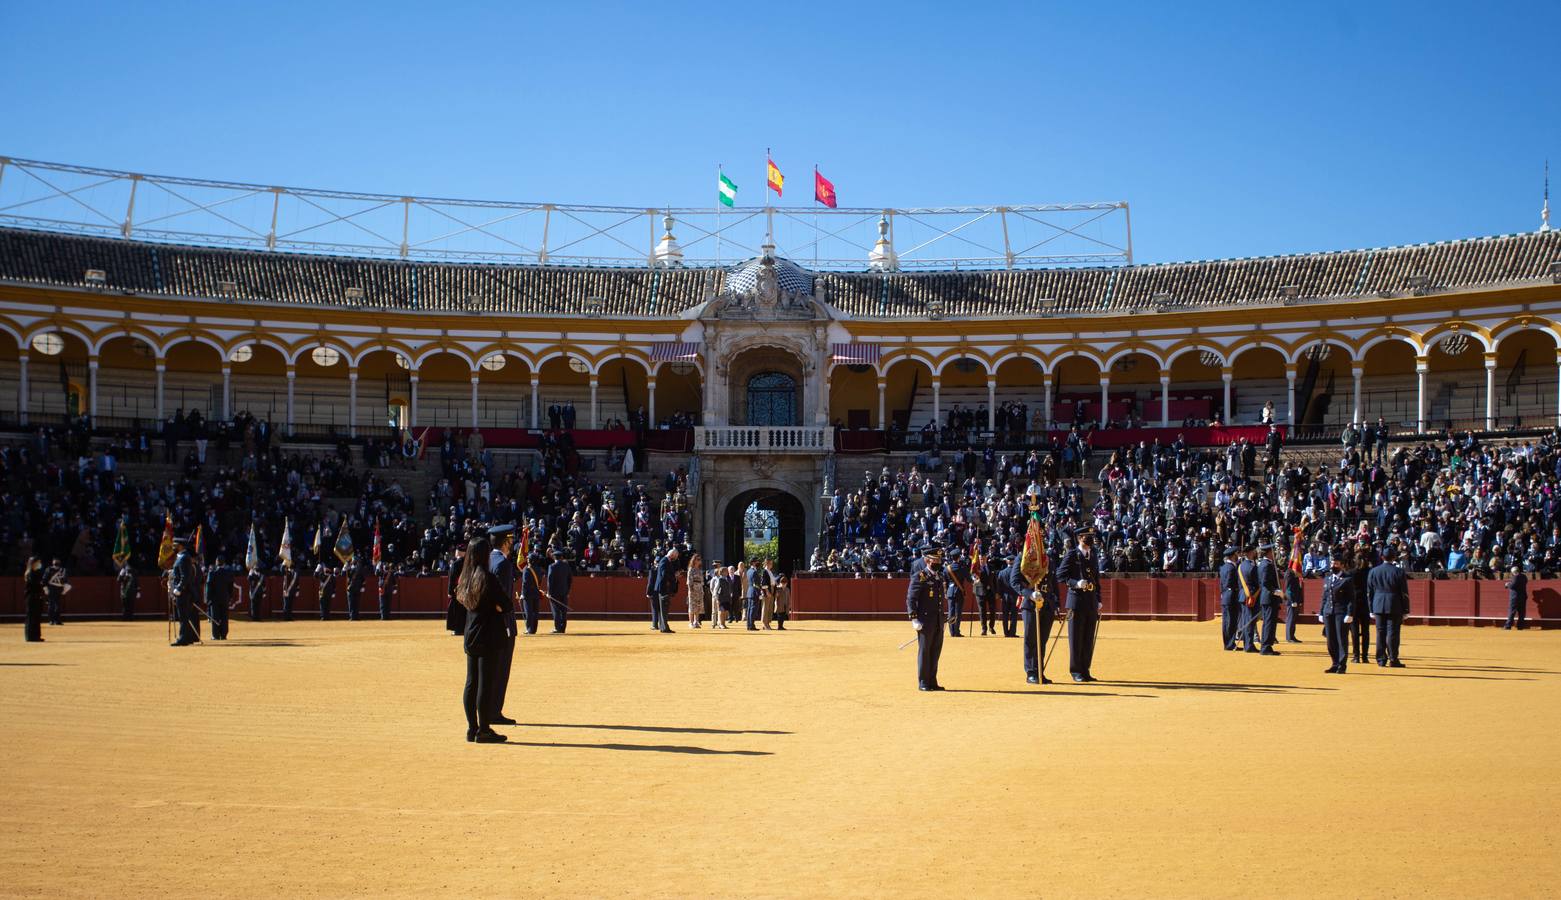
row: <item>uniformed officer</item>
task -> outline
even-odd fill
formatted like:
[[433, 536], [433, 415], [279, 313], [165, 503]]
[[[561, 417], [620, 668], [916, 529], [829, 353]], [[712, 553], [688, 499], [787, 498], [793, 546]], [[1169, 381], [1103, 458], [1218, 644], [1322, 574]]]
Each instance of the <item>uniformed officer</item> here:
[[1325, 578], [1319, 618], [1323, 624], [1328, 651], [1332, 664], [1325, 672], [1332, 674], [1345, 674], [1348, 660], [1350, 626], [1353, 621], [1354, 599], [1353, 581], [1346, 569], [1344, 548], [1340, 548], [1332, 554], [1331, 571]]
[[1018, 602], [1024, 594], [1015, 592], [1010, 582], [1011, 574], [1008, 567], [1017, 566], [1017, 560], [1009, 562], [1005, 565], [1002, 560], [994, 560], [992, 564], [1002, 567], [994, 580], [994, 588], [996, 596], [996, 604], [1001, 613], [1002, 631], [1004, 637], [1016, 637], [1018, 633], [1020, 606]]
[[1304, 602], [1304, 585], [1301, 575], [1293, 568], [1286, 567], [1284, 578], [1284, 604], [1286, 608], [1286, 643], [1303, 643], [1296, 635], [1296, 628], [1299, 617], [1302, 615]]
[[1099, 561], [1094, 548], [1094, 528], [1086, 527], [1076, 532], [1077, 546], [1065, 554], [1057, 573], [1058, 582], [1067, 587], [1065, 607], [1068, 611], [1069, 628], [1070, 671], [1075, 682], [1094, 682], [1091, 670], [1100, 614]]
[[321, 621], [328, 620], [336, 589], [336, 572], [322, 560], [317, 567], [315, 573], [319, 583], [318, 599]]
[[229, 608], [233, 584], [233, 571], [229, 568], [225, 555], [218, 554], [214, 564], [206, 570], [204, 586], [204, 599], [211, 628], [211, 636], [214, 641], [225, 641], [227, 636], [229, 627]]
[[399, 574], [399, 567], [393, 563], [387, 562], [381, 562], [379, 569], [379, 594], [378, 598], [379, 616], [382, 621], [390, 619], [393, 602], [398, 586]]
[[521, 601], [521, 612], [524, 619], [524, 633], [528, 635], [536, 634], [539, 621], [541, 596], [544, 590], [542, 569], [543, 563], [542, 554], [533, 552], [524, 562], [524, 568], [518, 573], [519, 590]]
[[944, 638], [942, 627], [942, 621], [945, 587], [944, 563], [942, 549], [930, 546], [923, 548], [923, 566], [912, 575], [907, 590], [907, 612], [917, 636], [918, 649], [917, 662], [919, 691], [940, 691], [944, 689], [938, 682], [938, 665]]
[[127, 621], [132, 620], [134, 616], [136, 600], [140, 592], [139, 583], [127, 559], [120, 568], [117, 575], [117, 582], [121, 605], [123, 619]]
[[1258, 548], [1259, 558], [1256, 565], [1258, 601], [1262, 616], [1261, 655], [1280, 655], [1274, 646], [1277, 637], [1278, 613], [1281, 597], [1277, 566], [1272, 558], [1272, 543], [1261, 543]]
[[293, 609], [301, 590], [301, 574], [293, 562], [289, 561], [284, 564], [282, 591], [282, 617], [284, 621], [291, 621], [293, 617]]
[[1382, 551], [1383, 561], [1368, 573], [1368, 587], [1371, 593], [1371, 609], [1377, 629], [1376, 657], [1380, 667], [1405, 667], [1399, 656], [1402, 621], [1408, 611], [1408, 582], [1404, 572], [1395, 564], [1396, 550], [1390, 545]]
[[345, 573], [345, 587], [347, 614], [349, 621], [358, 621], [361, 596], [364, 589], [368, 568], [360, 554], [356, 554], [349, 559]]
[[68, 582], [66, 570], [60, 559], [56, 558], [46, 572], [45, 577], [49, 623], [53, 626], [62, 626], [62, 601]]
[[1224, 546], [1221, 554], [1224, 560], [1218, 572], [1218, 581], [1220, 589], [1221, 623], [1222, 644], [1226, 651], [1236, 650], [1242, 616], [1242, 593], [1238, 579], [1238, 558], [1239, 550], [1235, 544]]
[[175, 559], [169, 571], [168, 584], [169, 597], [179, 629], [178, 637], [170, 646], [186, 646], [200, 641], [198, 625], [194, 615], [196, 594], [198, 589], [194, 560], [189, 548], [189, 539], [175, 536], [174, 541], [177, 551]]
[[1044, 675], [1044, 647], [1049, 638], [1056, 618], [1058, 601], [1058, 585], [1056, 572], [1050, 569], [1039, 584], [1032, 587], [1022, 574], [1017, 562], [1008, 569], [1009, 591], [1015, 598], [1013, 602], [1023, 622], [1023, 663], [1027, 682], [1033, 684], [1049, 684], [1053, 682]]
[[997, 595], [993, 582], [993, 574], [987, 562], [983, 560], [972, 569], [970, 580], [971, 588], [981, 626], [981, 636], [997, 633], [996, 599]]
[[259, 567], [249, 570], [247, 576], [248, 598], [248, 613], [251, 621], [257, 621], [262, 618], [265, 607], [268, 587], [266, 574]]
[[567, 550], [556, 550], [552, 552], [552, 561], [546, 571], [547, 589], [554, 626], [553, 633], [562, 635], [566, 632], [569, 607], [569, 598], [572, 585], [572, 567], [568, 559], [569, 554]]
[[492, 697], [493, 701], [491, 722], [499, 724], [517, 724], [503, 712], [512, 665], [518, 630], [513, 601], [517, 574], [515, 563], [511, 558], [514, 540], [514, 527], [511, 523], [489, 527], [488, 534], [493, 546], [488, 561], [490, 571], [496, 578], [502, 595], [505, 599], [504, 628], [501, 645], [498, 649], [498, 673]]
[[1260, 609], [1258, 602], [1257, 547], [1248, 548], [1246, 557], [1239, 560], [1237, 568], [1237, 583], [1239, 594], [1240, 608], [1239, 641], [1245, 652], [1259, 653], [1256, 630], [1256, 617]]
[[1526, 627], [1526, 610], [1528, 599], [1528, 579], [1519, 566], [1515, 565], [1511, 567], [1509, 580], [1504, 584], [1509, 593], [1509, 610], [1503, 629], [1512, 629], [1515, 625], [1520, 631]]
[[960, 629], [965, 597], [964, 581], [965, 570], [957, 553], [954, 560], [946, 562], [945, 567], [946, 580], [945, 595], [947, 606], [949, 634], [952, 637], [963, 637]]

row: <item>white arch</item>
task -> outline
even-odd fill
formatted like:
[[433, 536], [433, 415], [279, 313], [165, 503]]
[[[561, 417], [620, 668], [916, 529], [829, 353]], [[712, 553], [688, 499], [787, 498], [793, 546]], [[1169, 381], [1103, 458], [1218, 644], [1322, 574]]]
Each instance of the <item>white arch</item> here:
[[997, 356], [992, 362], [992, 371], [994, 376], [1005, 362], [1015, 359], [1023, 359], [1034, 363], [1043, 374], [1047, 372], [1045, 362], [1041, 355], [1033, 350], [1024, 349], [1008, 350], [1001, 355]]
[[1379, 344], [1389, 341], [1398, 341], [1407, 345], [1415, 356], [1419, 356], [1421, 352], [1420, 348], [1408, 334], [1393, 332], [1388, 332], [1374, 336], [1360, 347], [1358, 355], [1354, 358], [1356, 362], [1364, 363], [1371, 348]]
[[1479, 343], [1483, 352], [1491, 352], [1494, 348], [1494, 344], [1483, 335], [1476, 331], [1448, 329], [1440, 332], [1426, 342], [1426, 352], [1428, 353], [1446, 340], [1457, 335], [1463, 335]]
[[923, 364], [931, 374], [937, 374], [937, 367], [934, 360], [920, 351], [914, 350], [908, 350], [879, 361], [876, 367], [878, 378], [885, 378], [897, 366], [903, 362], [914, 361]]
[[1230, 362], [1225, 349], [1213, 344], [1188, 344], [1172, 352], [1165, 362], [1165, 368], [1170, 369], [1177, 358], [1191, 352], [1201, 353], [1206, 352], [1211, 352], [1215, 354], [1219, 361], [1218, 369], [1229, 366]]
[[436, 345], [425, 348], [411, 359], [411, 365], [414, 370], [419, 369], [426, 360], [442, 353], [448, 353], [467, 363], [472, 373], [479, 372], [479, 361], [475, 360], [465, 349], [458, 346], [448, 346]]
[[960, 352], [945, 359], [933, 369], [933, 375], [940, 378], [946, 368], [962, 359], [970, 359], [980, 363], [988, 377], [995, 376], [995, 369], [991, 368], [987, 360], [978, 355]]
[[19, 349], [30, 348], [34, 338], [42, 334], [58, 332], [74, 336], [81, 340], [85, 346], [89, 356], [96, 355], [93, 349], [93, 339], [90, 333], [71, 325], [51, 323], [41, 324], [25, 334], [25, 340], [19, 345]]
[[9, 334], [16, 342], [19, 353], [26, 345], [23, 340], [22, 332], [14, 328], [3, 320], [0, 320], [0, 329]]
[[1162, 370], [1167, 369], [1169, 365], [1160, 354], [1147, 347], [1127, 347], [1119, 350], [1104, 361], [1103, 370], [1109, 372], [1118, 360], [1137, 354], [1145, 356], [1156, 362]]
[[1341, 339], [1333, 336], [1307, 336], [1300, 341], [1293, 352], [1287, 356], [1286, 362], [1293, 365], [1299, 363], [1304, 355], [1313, 347], [1320, 345], [1328, 345], [1342, 349], [1351, 362], [1355, 362], [1354, 349]]
[[1273, 341], [1262, 340], [1241, 344], [1234, 348], [1228, 358], [1227, 366], [1233, 369], [1240, 357], [1251, 351], [1258, 350], [1270, 350], [1278, 354], [1282, 361], [1288, 361], [1288, 355], [1285, 347]]
[[161, 349], [159, 359], [166, 358], [169, 351], [180, 344], [193, 342], [206, 345], [215, 350], [221, 363], [228, 363], [228, 352], [219, 342], [207, 335], [196, 333], [191, 333], [169, 338]]
[[1055, 375], [1061, 364], [1067, 359], [1077, 357], [1087, 359], [1095, 364], [1100, 374], [1109, 375], [1109, 367], [1105, 365], [1104, 360], [1098, 355], [1091, 351], [1079, 348], [1065, 348], [1053, 359], [1050, 366], [1042, 368], [1044, 374]]
[[599, 375], [603, 367], [609, 362], [616, 359], [620, 359], [632, 362], [639, 366], [649, 379], [653, 370], [649, 361], [639, 356], [620, 350], [615, 350], [606, 354], [594, 362], [588, 361], [589, 370], [591, 375]]
[[694, 357], [696, 358], [673, 360], [662, 360], [653, 362], [650, 372], [652, 377], [656, 377], [662, 367], [678, 362], [683, 362], [693, 365], [703, 379], [704, 374], [703, 365], [703, 361], [701, 357]]
[[1556, 329], [1545, 323], [1535, 321], [1526, 323], [1514, 322], [1508, 323], [1492, 333], [1492, 350], [1499, 349], [1501, 343], [1508, 338], [1523, 332], [1529, 331], [1538, 332], [1549, 336], [1559, 349], [1561, 349], [1561, 334]]

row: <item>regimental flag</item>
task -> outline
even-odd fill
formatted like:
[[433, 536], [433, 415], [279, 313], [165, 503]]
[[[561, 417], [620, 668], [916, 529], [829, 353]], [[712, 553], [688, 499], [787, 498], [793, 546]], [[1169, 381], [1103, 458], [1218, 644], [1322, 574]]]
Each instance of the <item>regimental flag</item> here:
[[1038, 518], [1032, 517], [1028, 526], [1020, 559], [1020, 572], [1034, 589], [1045, 579], [1049, 571], [1049, 560], [1046, 552], [1044, 535]]
[[171, 567], [177, 555], [177, 548], [174, 542], [174, 527], [171, 512], [169, 512], [165, 521], [165, 529], [159, 546], [157, 562], [159, 568], [165, 570]]
[[351, 535], [348, 529], [346, 517], [344, 517], [333, 547], [333, 552], [341, 563], [345, 564], [353, 555], [353, 544]]
[[771, 159], [767, 158], [767, 187], [775, 192], [777, 197], [782, 196], [782, 190], [784, 178], [781, 172]]
[[324, 549], [323, 538], [323, 521], [317, 527], [312, 546], [312, 555], [316, 564], [323, 562], [323, 553]]
[[114, 546], [110, 556], [117, 567], [122, 567], [130, 560], [131, 554], [127, 523], [125, 519], [121, 517]]
[[521, 534], [518, 552], [516, 558], [524, 562], [529, 560], [531, 546], [531, 527], [528, 524], [521, 529]]
[[258, 570], [260, 565], [258, 539], [256, 525], [252, 522], [246, 550], [245, 563], [246, 569], [250, 571], [254, 571]]
[[718, 173], [718, 199], [720, 203], [729, 207], [734, 207], [738, 186], [722, 173]]
[[970, 570], [973, 574], [978, 570], [981, 563], [980, 542], [979, 537], [972, 539], [970, 547]]
[[291, 534], [290, 519], [284, 519], [284, 526], [279, 547], [277, 553], [278, 562], [289, 567], [293, 567], [293, 556]]
[[815, 197], [818, 202], [829, 208], [833, 209], [837, 207], [837, 199], [834, 185], [815, 169]]
[[382, 556], [382, 542], [379, 518], [376, 518], [371, 555], [371, 561], [376, 566], [380, 565]]
[[204, 545], [203, 536], [204, 528], [203, 524], [197, 523], [194, 534], [192, 544], [192, 548], [194, 553], [197, 558], [204, 559]]
[[1303, 571], [1302, 560], [1302, 551], [1305, 526], [1301, 525], [1293, 528], [1293, 533], [1288, 564], [1288, 569], [1299, 577]]

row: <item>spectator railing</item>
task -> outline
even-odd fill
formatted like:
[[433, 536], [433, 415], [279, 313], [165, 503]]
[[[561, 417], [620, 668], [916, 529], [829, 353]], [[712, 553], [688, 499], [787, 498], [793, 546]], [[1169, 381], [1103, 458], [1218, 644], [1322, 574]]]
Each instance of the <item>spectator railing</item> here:
[[826, 426], [703, 426], [695, 428], [695, 451], [700, 452], [823, 454], [834, 450], [833, 428]]

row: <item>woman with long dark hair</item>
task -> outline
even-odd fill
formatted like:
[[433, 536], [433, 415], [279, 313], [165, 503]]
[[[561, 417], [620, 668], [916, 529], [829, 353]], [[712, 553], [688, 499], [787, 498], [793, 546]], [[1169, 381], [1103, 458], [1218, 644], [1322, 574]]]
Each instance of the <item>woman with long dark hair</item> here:
[[479, 536], [469, 541], [454, 596], [465, 610], [464, 646], [467, 657], [467, 674], [463, 700], [468, 725], [467, 741], [482, 743], [506, 742], [506, 737], [493, 731], [491, 725], [495, 714], [494, 699], [500, 675], [501, 657], [505, 639], [505, 616], [510, 602], [486, 563], [491, 553], [491, 544], [487, 536]]

